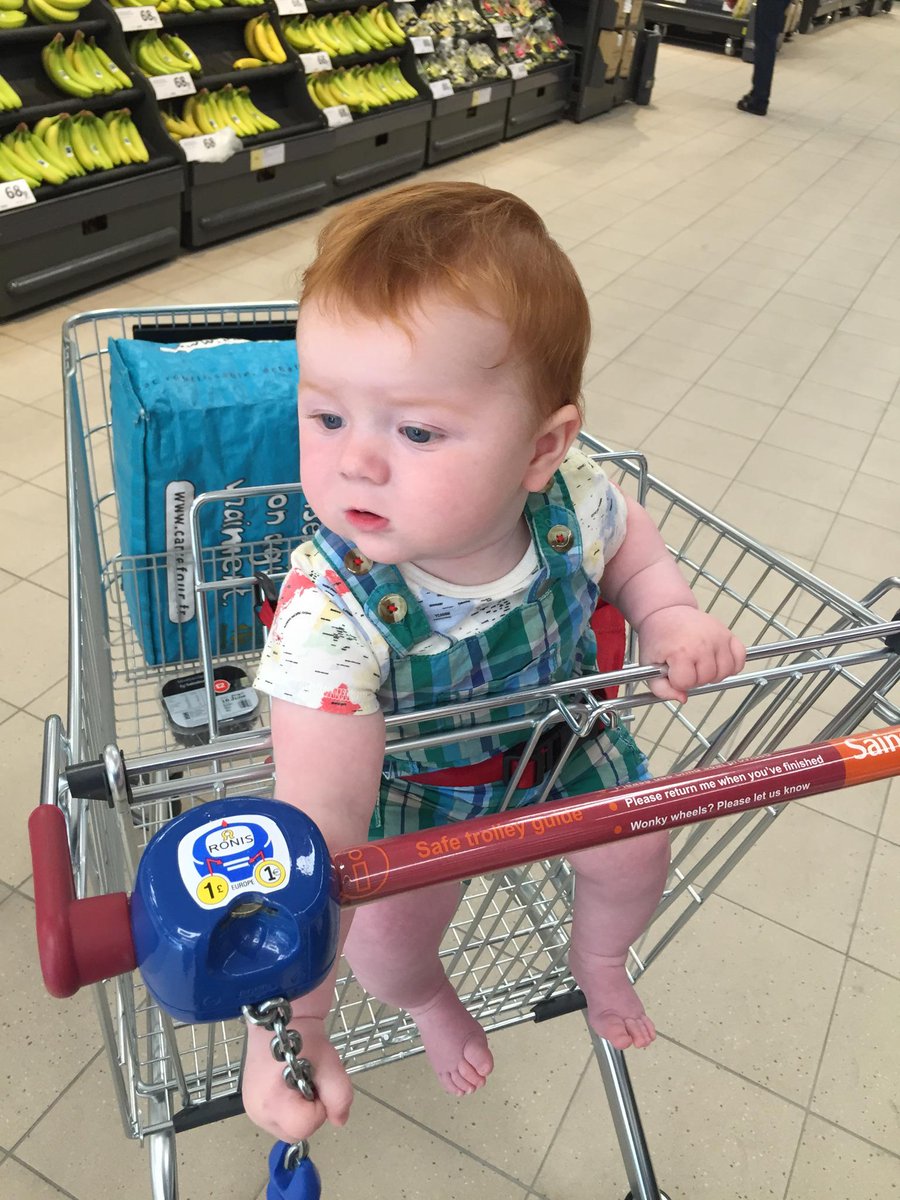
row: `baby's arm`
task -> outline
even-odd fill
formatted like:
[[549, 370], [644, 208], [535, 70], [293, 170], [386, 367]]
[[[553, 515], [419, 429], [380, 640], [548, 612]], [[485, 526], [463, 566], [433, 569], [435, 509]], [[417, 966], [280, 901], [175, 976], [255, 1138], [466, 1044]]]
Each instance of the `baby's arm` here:
[[617, 607], [638, 633], [641, 664], [666, 664], [669, 678], [653, 680], [648, 686], [659, 698], [685, 701], [687, 690], [740, 671], [745, 661], [745, 648], [715, 617], [699, 610], [696, 600], [673, 560], [657, 528], [642, 506], [627, 497], [627, 533], [619, 549], [605, 567], [601, 583], [604, 598]]
[[[382, 772], [385, 744], [384, 720], [381, 711], [363, 716], [336, 715], [273, 698], [272, 725], [277, 797], [306, 812], [320, 828], [332, 855], [349, 846], [365, 842]], [[270, 1054], [270, 1032], [247, 1024], [248, 1043], [243, 1086], [245, 1111], [253, 1121], [275, 1137], [290, 1142], [307, 1137], [327, 1120], [338, 1126], [346, 1123], [352, 1098], [351, 1084], [325, 1034], [324, 1021], [330, 1010], [338, 961], [326, 980], [312, 992], [292, 1002], [293, 1024], [304, 1040], [302, 1055], [312, 1062], [319, 1099], [309, 1102], [282, 1081], [282, 1068]], [[349, 930], [351, 911], [342, 914], [339, 953]]]

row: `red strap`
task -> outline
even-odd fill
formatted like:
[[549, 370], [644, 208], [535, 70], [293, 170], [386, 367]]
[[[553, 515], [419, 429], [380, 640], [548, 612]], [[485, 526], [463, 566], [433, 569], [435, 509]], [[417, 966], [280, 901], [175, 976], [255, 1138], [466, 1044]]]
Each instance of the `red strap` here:
[[[614, 607], [601, 599], [591, 618], [590, 624], [597, 641], [598, 673], [606, 673], [621, 670], [624, 664], [627, 637], [624, 616]], [[618, 687], [613, 686], [601, 690], [605, 699], [614, 699], [618, 693]]]
[[[415, 775], [404, 776], [407, 780], [432, 786], [461, 787], [470, 787], [500, 782], [504, 777], [504, 754], [501, 752], [491, 757], [473, 764], [437, 770]], [[522, 789], [534, 786], [536, 771], [536, 762], [532, 759], [527, 765], [517, 786]]]

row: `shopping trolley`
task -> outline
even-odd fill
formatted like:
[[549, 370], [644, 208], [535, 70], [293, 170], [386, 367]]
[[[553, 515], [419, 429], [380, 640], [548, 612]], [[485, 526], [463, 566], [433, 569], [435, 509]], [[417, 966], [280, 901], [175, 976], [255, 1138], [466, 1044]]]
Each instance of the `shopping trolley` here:
[[[216, 672], [226, 666], [250, 670], [262, 646], [262, 626], [228, 631], [200, 620], [200, 658], [159, 667], [146, 665], [126, 601], [127, 584], [140, 576], [158, 578], [166, 556], [129, 558], [119, 553], [106, 346], [109, 336], [175, 341], [208, 336], [290, 337], [297, 309], [286, 303], [88, 313], [68, 321], [63, 334], [70, 552], [70, 655], [67, 723], [53, 716], [46, 723], [41, 801], [65, 813], [75, 897], [131, 893], [143, 849], [175, 817], [228, 797], [272, 796], [273, 776], [265, 711], [236, 727], [217, 702]], [[655, 670], [626, 664], [620, 671], [555, 683], [516, 695], [515, 709], [492, 700], [469, 701], [386, 721], [392, 750], [518, 731], [524, 747], [508, 784], [512, 795], [522, 769], [554, 736], [556, 765], [545, 771], [545, 796], [570, 750], [602, 721], [627, 721], [657, 776], [707, 768], [900, 722], [895, 686], [900, 676], [900, 623], [890, 619], [900, 600], [900, 578], [889, 578], [858, 601], [842, 595], [649, 475], [641, 454], [616, 452], [586, 436], [583, 447], [650, 510], [699, 600], [750, 646], [745, 673], [695, 691], [683, 707], [656, 700], [643, 687]], [[174, 1140], [178, 1132], [239, 1113], [244, 1028], [236, 1019], [197, 1024], [174, 1018], [155, 1002], [124, 947], [94, 988], [125, 1133], [149, 1143], [153, 1200], [176, 1200]], [[489, 1032], [584, 1007], [565, 964], [573, 887], [567, 863], [544, 853], [533, 862], [502, 866], [495, 875], [472, 877], [440, 951], [448, 974], [466, 1006]], [[690, 813], [691, 823], [674, 832], [670, 878], [653, 923], [630, 953], [629, 974], [638, 979], [784, 808], [781, 800], [707, 820]], [[337, 980], [330, 1035], [351, 1074], [422, 1052], [410, 1018], [365, 994], [344, 966]], [[228, 590], [251, 594], [260, 566], [275, 580], [288, 569], [289, 534], [244, 547], [244, 574], [223, 571], [221, 551], [199, 543], [203, 507], [228, 502], [264, 503], [273, 489], [249, 488], [199, 496], [194, 505], [194, 586], [201, 618], [210, 599]], [[623, 1055], [593, 1038], [633, 1200], [658, 1200], [660, 1195]], [[164, 715], [160, 689], [175, 674], [199, 675], [204, 735], [187, 745]]]

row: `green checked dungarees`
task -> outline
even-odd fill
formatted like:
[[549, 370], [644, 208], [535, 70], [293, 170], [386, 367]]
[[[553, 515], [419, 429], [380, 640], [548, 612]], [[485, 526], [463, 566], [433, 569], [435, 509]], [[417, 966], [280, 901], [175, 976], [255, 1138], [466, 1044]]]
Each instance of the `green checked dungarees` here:
[[[416, 654], [416, 645], [432, 633], [426, 615], [396, 566], [369, 563], [353, 546], [323, 527], [315, 536], [313, 545], [340, 577], [341, 585], [318, 584], [341, 606], [341, 592], [345, 584], [390, 647], [390, 673], [378, 694], [385, 716], [532, 688], [597, 671], [597, 646], [589, 621], [599, 600], [599, 589], [582, 568], [582, 544], [576, 515], [561, 473], [557, 473], [544, 493], [530, 493], [525, 513], [540, 566], [525, 603], [515, 608], [481, 634], [460, 639], [438, 653]], [[507, 786], [502, 782], [460, 787], [432, 786], [403, 777], [478, 762], [522, 742], [524, 733], [465, 738], [464, 730], [475, 718], [464, 716], [455, 719], [460, 739], [450, 744], [413, 751], [387, 752], [379, 798], [370, 827], [370, 839], [425, 829], [499, 811]], [[626, 730], [617, 727], [586, 739], [573, 750], [550, 797], [556, 799], [649, 777], [646, 760]], [[535, 803], [542, 789], [539, 785], [515, 791], [511, 804], [515, 808]], [[447, 720], [416, 727], [419, 735], [449, 728]], [[525, 706], [512, 704], [503, 708], [504, 716], [522, 715]]]

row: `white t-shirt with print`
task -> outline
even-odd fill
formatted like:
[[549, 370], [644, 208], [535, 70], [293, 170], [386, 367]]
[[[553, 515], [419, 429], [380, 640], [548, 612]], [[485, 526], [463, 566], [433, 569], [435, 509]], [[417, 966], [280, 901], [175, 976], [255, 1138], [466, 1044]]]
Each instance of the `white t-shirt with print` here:
[[[312, 708], [348, 715], [373, 713], [381, 709], [378, 694], [389, 673], [390, 648], [344, 582], [310, 540], [295, 549], [253, 686], [271, 696]], [[502, 578], [487, 584], [461, 585], [440, 580], [412, 564], [401, 564], [398, 568], [407, 586], [421, 605], [433, 632], [414, 647], [417, 654], [441, 653], [453, 642], [482, 633], [514, 608], [524, 603], [541, 564], [532, 543], [516, 566]], [[622, 493], [610, 482], [602, 468], [579, 450], [569, 451], [561, 467], [582, 538], [584, 572], [596, 582], [625, 539], [626, 505]]]

